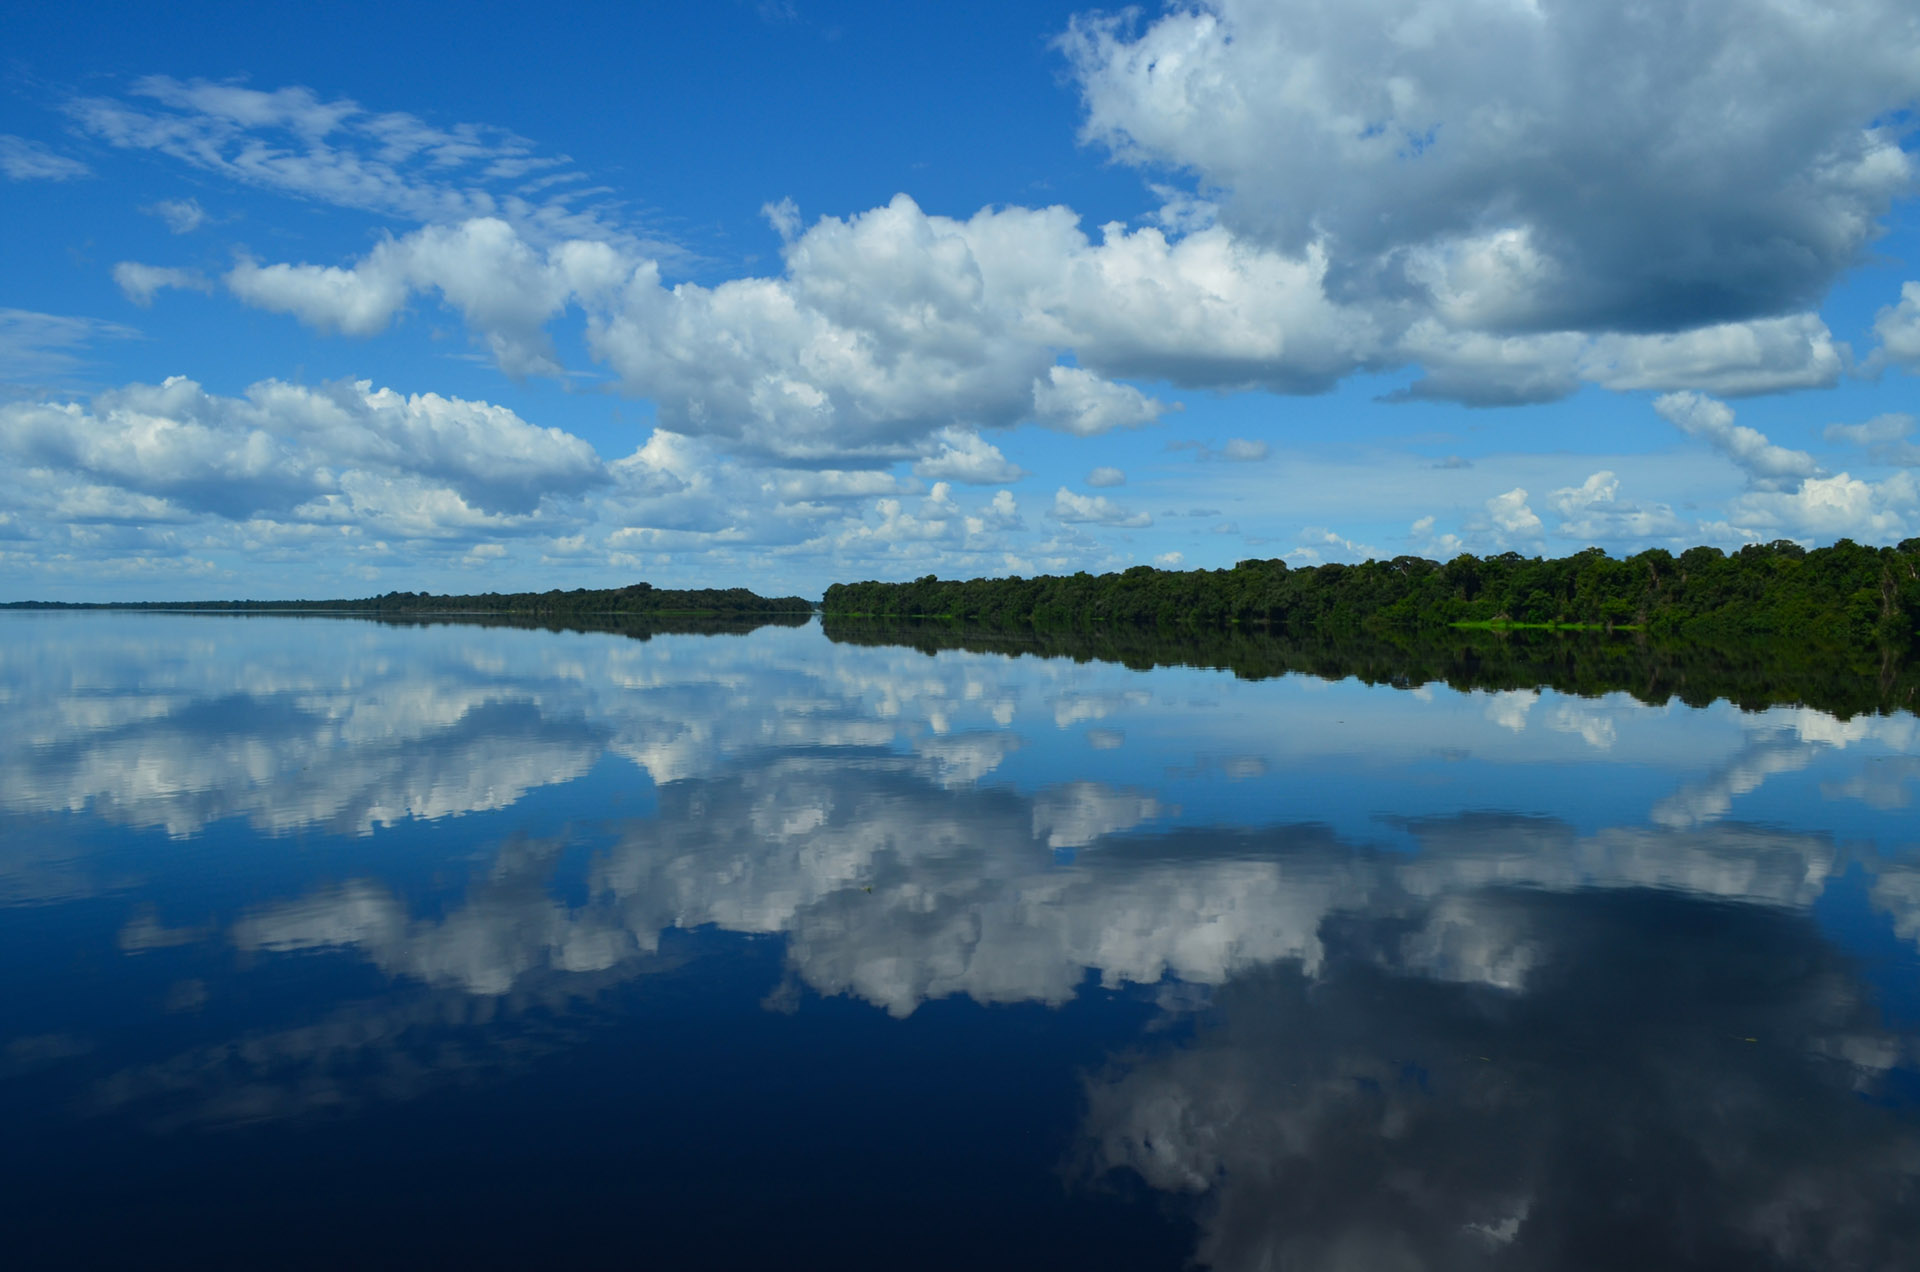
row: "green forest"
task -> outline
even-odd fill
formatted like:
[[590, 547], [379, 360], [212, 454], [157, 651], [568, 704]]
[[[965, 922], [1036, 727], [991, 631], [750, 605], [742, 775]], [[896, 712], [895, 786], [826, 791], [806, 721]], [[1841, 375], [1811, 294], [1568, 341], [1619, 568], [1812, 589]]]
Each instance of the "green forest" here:
[[994, 626], [1085, 629], [1112, 626], [1207, 630], [1241, 627], [1292, 636], [1409, 633], [1464, 627], [1568, 627], [1645, 632], [1648, 636], [1732, 645], [1781, 640], [1804, 646], [1910, 654], [1920, 638], [1920, 538], [1876, 549], [1845, 540], [1810, 552], [1789, 541], [1749, 546], [1731, 554], [1706, 546], [1675, 554], [1658, 548], [1619, 560], [1596, 548], [1559, 559], [1528, 558], [1513, 552], [1482, 558], [1464, 554], [1444, 564], [1415, 556], [1295, 568], [1280, 560], [1246, 560], [1230, 569], [1176, 572], [1142, 566], [1115, 573], [955, 581], [926, 576], [911, 582], [837, 584], [827, 589], [822, 608], [830, 618], [938, 619]]
[[41, 602], [17, 602], [9, 608], [96, 608], [215, 612], [331, 613], [387, 618], [414, 616], [490, 616], [547, 620], [581, 619], [604, 616], [749, 617], [788, 615], [803, 619], [811, 614], [815, 603], [799, 596], [765, 597], [744, 588], [676, 590], [658, 589], [642, 581], [624, 588], [471, 595], [438, 595], [421, 592], [396, 592], [360, 599], [274, 601], [224, 601], [76, 604]]

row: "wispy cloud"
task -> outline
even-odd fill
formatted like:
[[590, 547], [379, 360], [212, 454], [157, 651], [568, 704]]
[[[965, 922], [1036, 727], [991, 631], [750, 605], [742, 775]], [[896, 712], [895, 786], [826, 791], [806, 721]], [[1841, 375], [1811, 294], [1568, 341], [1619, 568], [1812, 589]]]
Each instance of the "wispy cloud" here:
[[0, 381], [33, 389], [48, 389], [61, 386], [88, 363], [84, 351], [99, 341], [137, 338], [141, 333], [123, 325], [92, 318], [41, 313], [17, 309], [0, 309]]
[[441, 224], [476, 217], [499, 217], [537, 239], [582, 238], [644, 245], [655, 256], [677, 255], [674, 245], [631, 227], [621, 206], [562, 155], [541, 154], [534, 143], [505, 129], [476, 124], [435, 125], [408, 113], [372, 111], [347, 98], [328, 99], [300, 86], [264, 91], [228, 83], [150, 76], [134, 82], [126, 98], [95, 96], [76, 99], [65, 110], [89, 135], [118, 148], [156, 152], [244, 185], [425, 224]]
[[0, 171], [14, 181], [65, 181], [89, 175], [92, 170], [84, 162], [56, 153], [41, 143], [9, 134], [0, 134]]

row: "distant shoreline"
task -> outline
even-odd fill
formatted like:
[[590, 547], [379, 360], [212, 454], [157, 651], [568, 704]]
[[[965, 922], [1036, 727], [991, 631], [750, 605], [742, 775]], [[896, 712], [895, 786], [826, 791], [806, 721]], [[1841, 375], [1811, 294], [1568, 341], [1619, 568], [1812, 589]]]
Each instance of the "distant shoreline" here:
[[159, 601], [19, 601], [0, 604], [11, 611], [81, 610], [573, 621], [620, 619], [728, 620], [778, 616], [986, 623], [1004, 629], [1026, 626], [1061, 628], [1138, 627], [1203, 630], [1258, 629], [1286, 635], [1453, 630], [1615, 632], [1711, 641], [1725, 645], [1777, 640], [1847, 650], [1876, 650], [1902, 660], [1920, 655], [1920, 538], [1885, 549], [1844, 541], [1808, 551], [1789, 541], [1750, 545], [1733, 554], [1701, 546], [1677, 554], [1657, 548], [1620, 560], [1594, 548], [1559, 559], [1527, 558], [1513, 551], [1482, 559], [1465, 553], [1443, 563], [1409, 555], [1351, 565], [1290, 566], [1283, 560], [1244, 560], [1230, 569], [1174, 571], [1138, 566], [1114, 573], [942, 580], [932, 574], [907, 582], [834, 583], [818, 603], [799, 596], [767, 597], [746, 589], [659, 589], [643, 581], [623, 588], [463, 595], [396, 592], [358, 599]]
[[[179, 615], [274, 615], [323, 619], [506, 619], [543, 617], [556, 612], [575, 619], [743, 619], [803, 613], [794, 609], [570, 609], [561, 612], [542, 609], [384, 609], [336, 607], [245, 601], [0, 601], [0, 608], [34, 612], [43, 609], [103, 609]], [[805, 613], [817, 611], [810, 600]]]
[[616, 589], [579, 589], [530, 593], [436, 594], [397, 591], [374, 597], [308, 600], [102, 601], [20, 601], [0, 603], [0, 610], [102, 610], [189, 613], [234, 613], [398, 617], [519, 617], [543, 619], [598, 618], [738, 618], [777, 615], [811, 615], [816, 603], [800, 596], [765, 597], [744, 588], [714, 589], [658, 589], [644, 582]]

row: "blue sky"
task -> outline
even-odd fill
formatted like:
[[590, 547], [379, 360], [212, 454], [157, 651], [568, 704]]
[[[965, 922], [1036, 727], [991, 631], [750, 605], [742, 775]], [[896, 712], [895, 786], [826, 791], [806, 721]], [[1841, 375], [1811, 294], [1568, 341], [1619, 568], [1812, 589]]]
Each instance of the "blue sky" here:
[[692, 6], [217, 5], [10, 9], [0, 17], [0, 194], [0, 598], [91, 599], [707, 583], [816, 594], [833, 579], [1021, 573], [1519, 550], [1528, 554], [1769, 540], [1894, 542], [1920, 533], [1920, 275], [1912, 108], [1920, 95], [1920, 16], [1891, 0], [1697, 0], [1651, 7], [1541, 0], [1236, 0], [1118, 13], [1051, 4], [865, 5], [794, 2]]

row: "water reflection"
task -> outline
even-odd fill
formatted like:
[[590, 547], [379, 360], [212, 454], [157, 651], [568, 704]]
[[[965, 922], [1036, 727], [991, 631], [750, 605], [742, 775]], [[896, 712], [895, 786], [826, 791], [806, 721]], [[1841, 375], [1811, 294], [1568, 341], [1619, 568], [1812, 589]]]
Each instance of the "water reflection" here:
[[1888, 1072], [1915, 1062], [1911, 1037], [1889, 1029], [1850, 965], [1803, 915], [1645, 891], [1558, 893], [1500, 889], [1451, 907], [1450, 921], [1492, 924], [1507, 949], [1526, 947], [1524, 993], [1426, 975], [1429, 944], [1384, 915], [1354, 914], [1326, 929], [1327, 959], [1316, 974], [1282, 964], [1239, 977], [1216, 993], [1193, 1044], [1136, 1056], [1089, 1082], [1090, 1168], [1136, 1171], [1157, 1188], [1202, 1199], [1201, 1263], [1216, 1268], [1720, 1267], [1901, 1268], [1920, 1250], [1920, 1141], [1911, 1118], [1888, 1115]]
[[[1906, 1266], [1916, 1253], [1920, 1150], [1912, 1110], [1920, 993], [1920, 855], [1907, 816], [1920, 758], [1914, 717], [1704, 709], [1528, 690], [1406, 692], [1300, 677], [1246, 684], [1220, 674], [830, 643], [815, 629], [648, 640], [503, 630], [85, 614], [0, 623], [0, 689], [19, 724], [0, 743], [0, 903], [18, 920], [0, 946], [0, 972], [28, 991], [0, 1014], [0, 1076], [62, 1116], [174, 1133], [245, 1125], [295, 1137], [318, 1119], [373, 1127], [374, 1109], [422, 1099], [529, 1099], [555, 1063], [649, 1033], [646, 987], [720, 965], [698, 992], [804, 1021], [840, 999], [901, 1030], [941, 1002], [991, 1006], [974, 1027], [993, 1046], [1031, 1047], [1031, 1008], [1063, 1022], [1102, 993], [1142, 1004], [1145, 1017], [1090, 1055], [1074, 1130], [1044, 1149], [1083, 1193], [1128, 1179], [1195, 1207], [1202, 1264], [1220, 1267]], [[910, 1169], [926, 1145], [844, 1171]], [[782, 1074], [800, 1104], [830, 1075]]]

